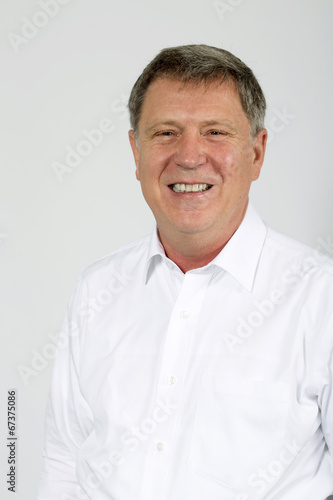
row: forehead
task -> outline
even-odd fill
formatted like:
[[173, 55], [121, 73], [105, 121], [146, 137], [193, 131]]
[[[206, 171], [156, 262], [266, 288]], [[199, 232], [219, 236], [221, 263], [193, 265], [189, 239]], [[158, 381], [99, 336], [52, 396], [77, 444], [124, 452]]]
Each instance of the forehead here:
[[185, 115], [189, 116], [220, 115], [240, 115], [245, 116], [237, 89], [233, 81], [229, 80], [222, 82], [218, 81], [208, 82], [184, 82], [170, 78], [158, 78], [152, 82], [148, 88], [143, 104], [141, 112], [140, 122], [153, 120], [162, 115]]

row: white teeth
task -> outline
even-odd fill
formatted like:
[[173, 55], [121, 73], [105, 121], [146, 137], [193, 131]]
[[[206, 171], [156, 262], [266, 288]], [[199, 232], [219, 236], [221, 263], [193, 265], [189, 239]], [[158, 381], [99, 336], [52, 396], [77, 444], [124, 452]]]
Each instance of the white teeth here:
[[177, 183], [172, 186], [173, 191], [176, 192], [201, 192], [206, 190], [210, 187], [209, 186], [208, 184], [189, 184]]

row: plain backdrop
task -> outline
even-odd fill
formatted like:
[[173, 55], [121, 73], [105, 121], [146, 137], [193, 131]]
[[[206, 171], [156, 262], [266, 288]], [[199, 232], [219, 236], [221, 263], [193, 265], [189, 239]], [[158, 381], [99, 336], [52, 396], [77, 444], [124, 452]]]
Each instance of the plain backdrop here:
[[[170, 0], [163, 2], [152, 0], [61, 0], [1, 0], [0, 25], [1, 76], [0, 80], [1, 174], [0, 190], [1, 370], [0, 417], [0, 495], [1, 499], [34, 500], [41, 467], [45, 408], [52, 368], [52, 345], [60, 329], [66, 305], [80, 274], [89, 263], [128, 242], [148, 233], [153, 225], [153, 218], [142, 197], [127, 138], [129, 126], [126, 104], [131, 87], [143, 68], [162, 47], [182, 44], [205, 43], [231, 50], [253, 69], [263, 88], [268, 102], [267, 124], [270, 139], [261, 178], [253, 186], [251, 200], [268, 224], [304, 242], [332, 254], [333, 167], [332, 30], [333, 0]], [[8, 471], [6, 442], [7, 430], [7, 392], [10, 388], [17, 390], [17, 493], [7, 492], [5, 475]], [[82, 143], [90, 132], [100, 126], [104, 127], [102, 140], [91, 146]], [[73, 158], [73, 151], [78, 148], [82, 154]]]

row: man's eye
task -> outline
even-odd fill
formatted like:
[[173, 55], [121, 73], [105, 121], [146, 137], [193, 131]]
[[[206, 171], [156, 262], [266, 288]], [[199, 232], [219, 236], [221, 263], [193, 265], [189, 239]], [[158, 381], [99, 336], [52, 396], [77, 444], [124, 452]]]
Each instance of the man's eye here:
[[214, 130], [209, 132], [211, 136], [212, 135], [226, 135], [226, 133], [221, 131]]
[[176, 134], [172, 131], [158, 131], [160, 132], [156, 132], [155, 136], [172, 136]]

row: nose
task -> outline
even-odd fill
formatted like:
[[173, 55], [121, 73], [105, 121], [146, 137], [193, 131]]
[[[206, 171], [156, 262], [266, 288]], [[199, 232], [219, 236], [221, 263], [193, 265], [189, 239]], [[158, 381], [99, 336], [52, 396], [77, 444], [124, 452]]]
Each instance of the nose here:
[[180, 167], [187, 169], [191, 169], [196, 168], [202, 165], [206, 162], [206, 157], [204, 153], [204, 146], [202, 142], [202, 139], [198, 133], [198, 132], [193, 131], [191, 132], [184, 133], [179, 139], [177, 143], [177, 149], [175, 155], [175, 163]]

